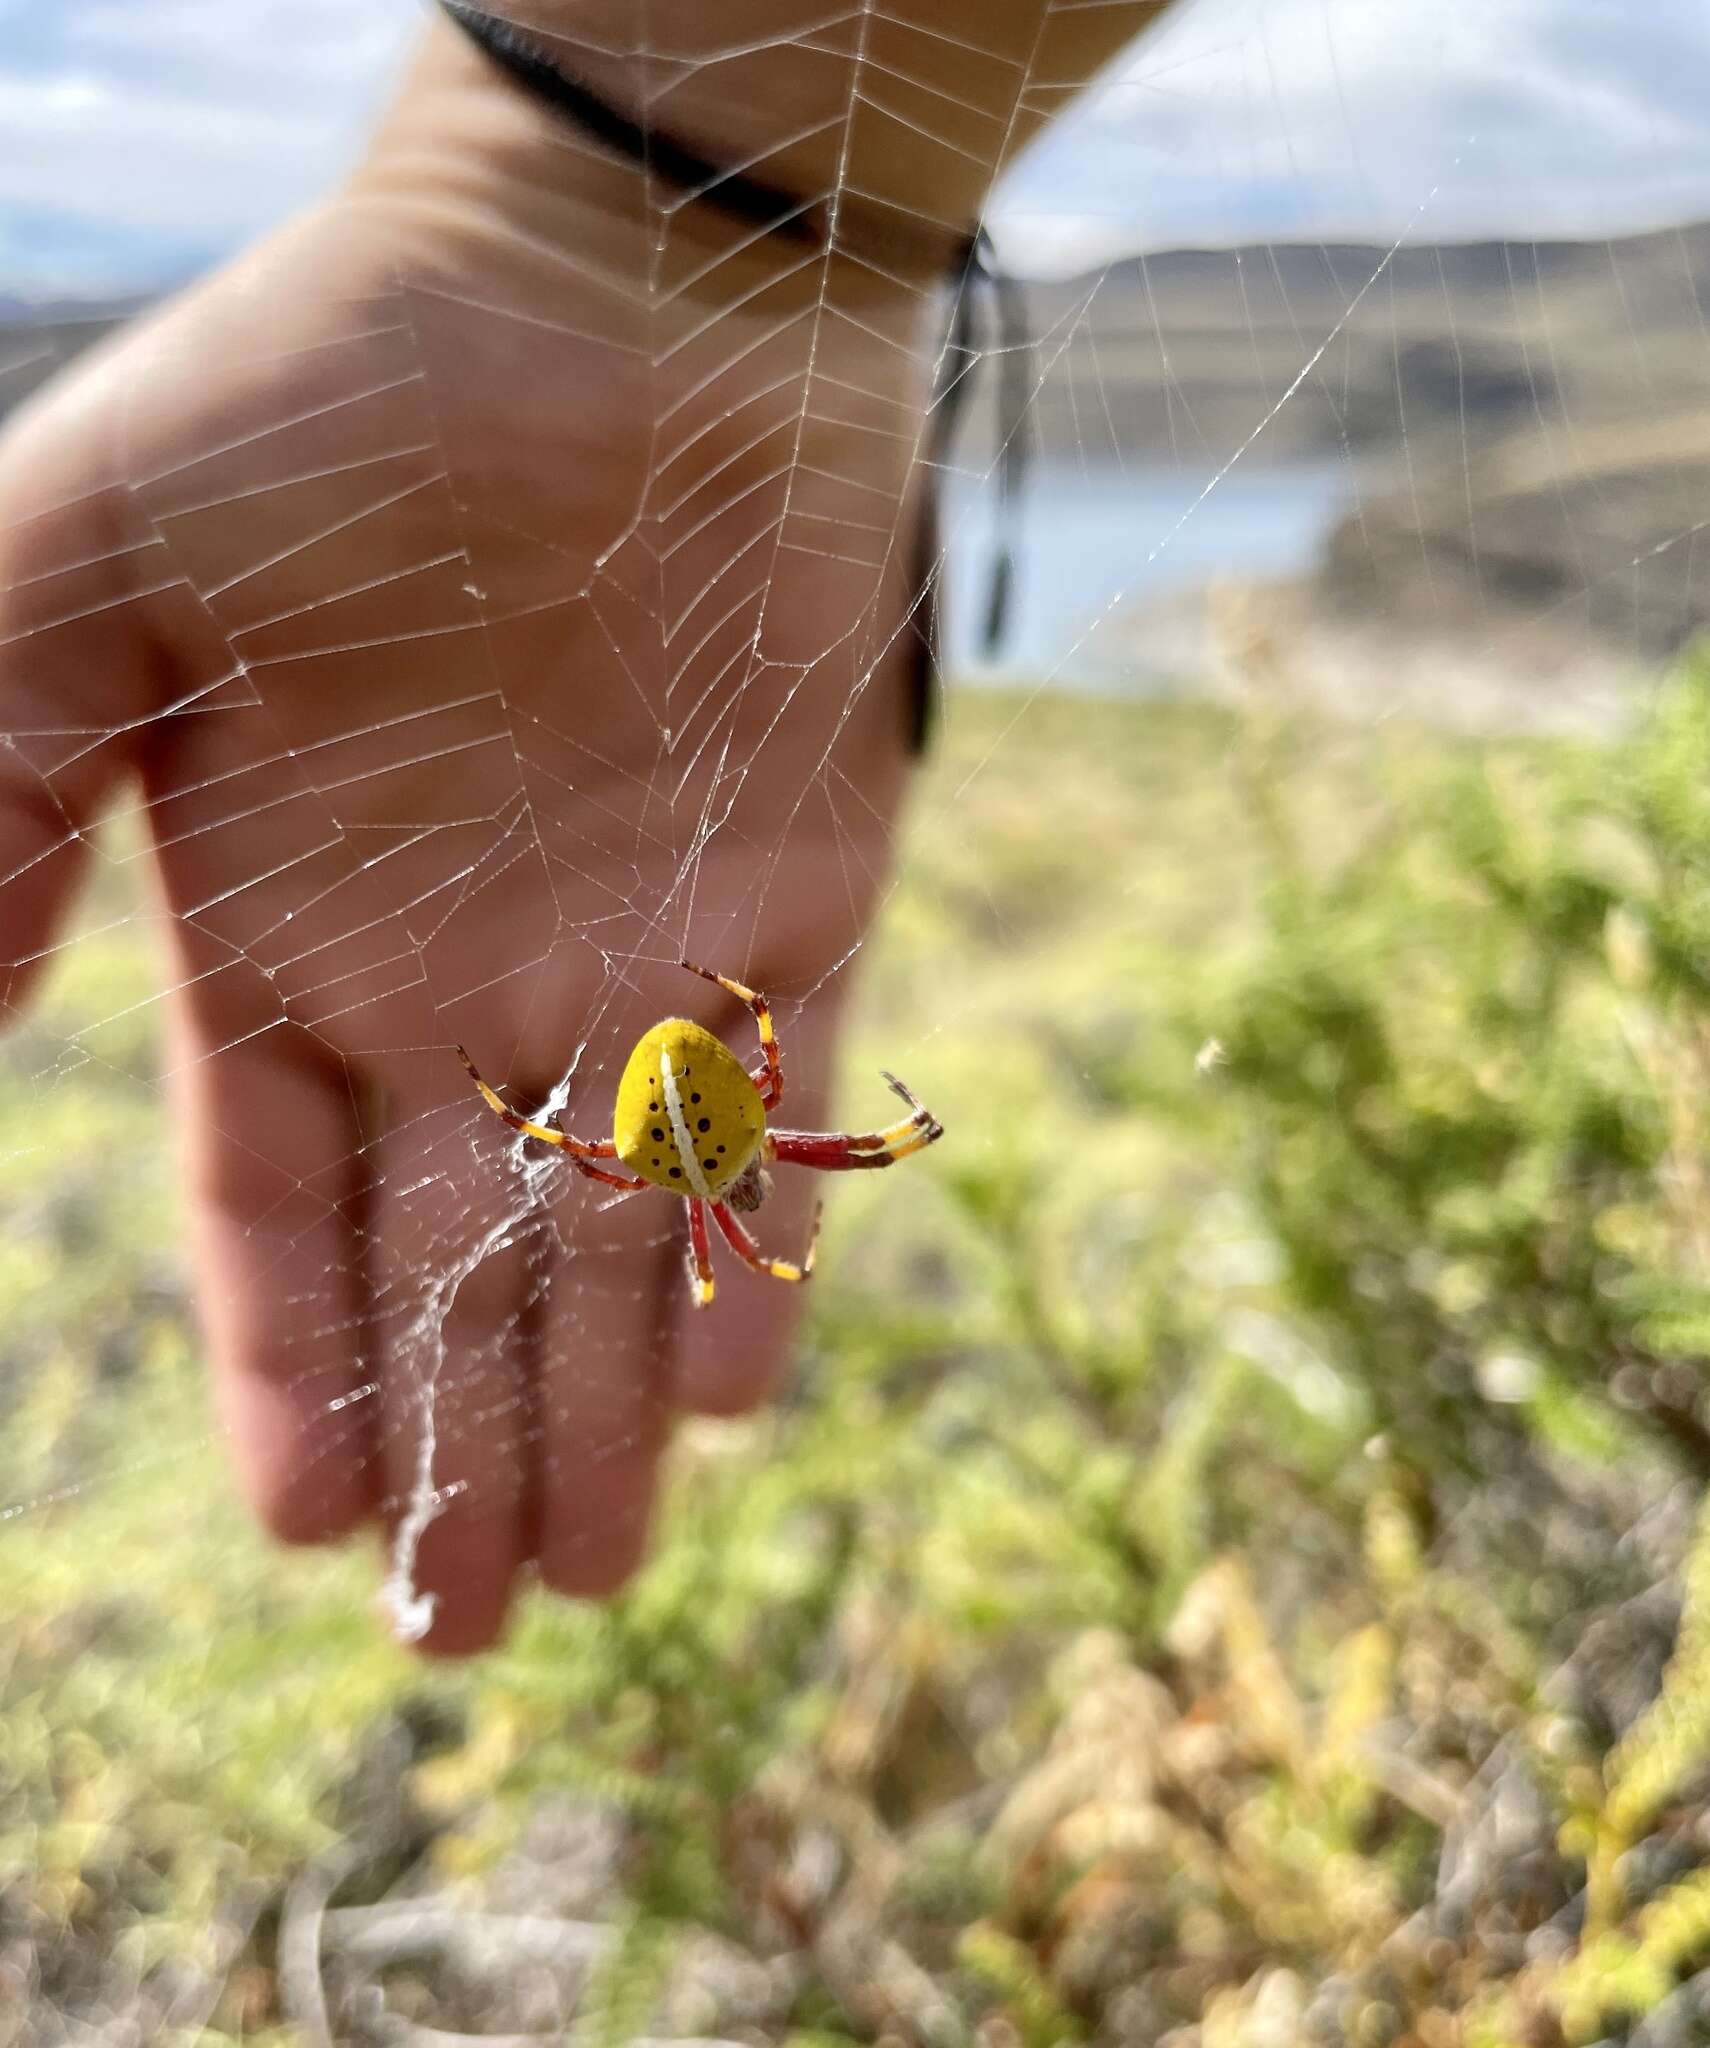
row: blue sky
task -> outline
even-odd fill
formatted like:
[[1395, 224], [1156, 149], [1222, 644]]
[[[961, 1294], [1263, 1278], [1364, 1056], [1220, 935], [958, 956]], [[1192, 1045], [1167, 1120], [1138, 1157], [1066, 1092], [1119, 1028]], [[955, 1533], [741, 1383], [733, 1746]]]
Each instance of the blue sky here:
[[[1701, 0], [1193, 0], [1133, 52], [1007, 183], [996, 224], [1008, 260], [1032, 272], [1079, 268], [1136, 248], [1258, 239], [1599, 235], [1710, 214], [1710, 8]], [[350, 159], [421, 22], [421, 0], [0, 0], [0, 294], [46, 297], [149, 288], [211, 263], [324, 188]]]
[[0, 292], [39, 296], [145, 288], [210, 263], [313, 197], [349, 163], [422, 19], [416, 0], [0, 0]]

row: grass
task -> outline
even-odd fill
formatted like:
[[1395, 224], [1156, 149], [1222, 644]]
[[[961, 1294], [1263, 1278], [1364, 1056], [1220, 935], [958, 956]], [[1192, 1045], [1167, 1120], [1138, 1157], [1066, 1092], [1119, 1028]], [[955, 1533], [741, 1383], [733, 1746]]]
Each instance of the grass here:
[[1261, 649], [1246, 709], [962, 695], [913, 810], [904, 875], [867, 961], [849, 1073], [897, 1064], [953, 1133], [906, 1181], [838, 1189], [797, 1388], [768, 1415], [684, 1431], [656, 1560], [609, 1610], [529, 1601], [508, 1644], [471, 1670], [424, 1672], [379, 1633], [370, 1554], [276, 1555], [247, 1528], [213, 1431], [176, 1271], [145, 932], [112, 877], [41, 1010], [0, 1067], [9, 1149], [0, 1197], [11, 1516], [0, 1525], [0, 2027], [126, 2014], [144, 2038], [205, 2043], [377, 2038], [374, 2000], [414, 2027], [623, 2039], [650, 2029], [824, 2048], [851, 2041], [1329, 2043], [1518, 2048], [1599, 2039], [1670, 2002], [1678, 2025], [1710, 1956], [1703, 1762], [1710, 1721], [1710, 1540], [1693, 1535], [1710, 1460], [1700, 1373], [1710, 1321], [1701, 1121], [1710, 1014], [1710, 683], [1689, 671], [1639, 736], [1601, 748], [1330, 728], [1287, 712]]

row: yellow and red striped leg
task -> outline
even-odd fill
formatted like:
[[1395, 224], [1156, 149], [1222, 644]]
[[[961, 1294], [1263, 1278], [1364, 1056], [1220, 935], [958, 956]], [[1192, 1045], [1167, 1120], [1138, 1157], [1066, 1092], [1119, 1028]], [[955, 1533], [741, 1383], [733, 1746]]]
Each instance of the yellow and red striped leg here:
[[691, 1283], [696, 1307], [704, 1307], [712, 1302], [715, 1292], [715, 1278], [712, 1270], [704, 1202], [696, 1197], [688, 1201], [691, 1251], [689, 1266]]
[[761, 1073], [752, 1077], [761, 1094], [763, 1106], [769, 1113], [783, 1097], [783, 1079], [779, 1049], [777, 1045], [768, 1001], [764, 996], [729, 978], [684, 959], [680, 964], [688, 970], [720, 986], [748, 1006], [755, 1018], [765, 1065]]
[[713, 1202], [712, 1214], [726, 1240], [742, 1259], [754, 1270], [788, 1282], [805, 1281], [813, 1271], [822, 1211], [816, 1206], [807, 1254], [801, 1264], [765, 1257], [750, 1234], [723, 1202]]
[[487, 1105], [512, 1130], [565, 1151], [579, 1169], [592, 1179], [627, 1192], [636, 1192], [650, 1184], [644, 1180], [605, 1172], [590, 1162], [615, 1159], [617, 1155], [615, 1144], [610, 1140], [594, 1142], [580, 1140], [566, 1133], [532, 1122], [509, 1108], [482, 1077], [464, 1047], [458, 1046], [456, 1052]]
[[767, 1154], [782, 1162], [799, 1164], [827, 1172], [887, 1167], [937, 1141], [943, 1134], [943, 1126], [894, 1075], [885, 1073], [886, 1081], [911, 1108], [910, 1117], [882, 1130], [861, 1134], [776, 1131], [766, 1134]]

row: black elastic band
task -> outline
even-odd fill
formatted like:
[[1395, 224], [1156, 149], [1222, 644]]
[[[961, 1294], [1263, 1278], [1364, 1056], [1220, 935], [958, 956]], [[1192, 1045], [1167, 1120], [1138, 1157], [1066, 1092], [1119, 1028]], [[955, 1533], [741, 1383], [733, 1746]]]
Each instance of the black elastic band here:
[[[996, 297], [1001, 354], [998, 410], [999, 462], [998, 548], [993, 562], [981, 647], [989, 661], [999, 652], [1005, 639], [1016, 574], [1015, 547], [1021, 493], [1032, 451], [1033, 433], [1030, 406], [1034, 381], [1034, 354], [1024, 291], [1019, 280], [987, 261], [985, 271]], [[989, 241], [981, 236], [979, 249], [989, 253]]]
[[668, 183], [753, 226], [821, 247], [826, 237], [807, 219], [813, 205], [750, 174], [726, 169], [657, 128], [646, 127], [599, 96], [512, 23], [457, 0], [439, 0], [443, 11], [495, 64], [526, 91], [621, 156], [644, 165]]
[[[682, 191], [749, 226], [821, 249], [830, 241], [823, 207], [744, 172], [723, 168], [673, 137], [613, 107], [513, 23], [458, 0], [437, 0], [442, 12], [515, 84], [588, 135]], [[935, 374], [926, 453], [935, 480], [944, 476], [978, 351], [974, 309], [977, 289], [983, 280], [996, 294], [1002, 355], [999, 412], [999, 539], [991, 570], [981, 634], [981, 649], [990, 660], [1002, 646], [1015, 582], [1014, 528], [1031, 443], [1027, 410], [1032, 384], [1032, 352], [1020, 282], [997, 269], [983, 228], [961, 242], [954, 265], [954, 288]], [[921, 640], [910, 740], [917, 753], [929, 737], [939, 690], [940, 613], [937, 485], [922, 522], [912, 615]]]

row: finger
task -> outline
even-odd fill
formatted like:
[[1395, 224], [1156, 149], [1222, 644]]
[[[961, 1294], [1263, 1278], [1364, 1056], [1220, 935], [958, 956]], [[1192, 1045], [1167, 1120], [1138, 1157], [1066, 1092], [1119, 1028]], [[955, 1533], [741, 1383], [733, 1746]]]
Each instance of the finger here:
[[503, 1156], [516, 1142], [435, 1063], [433, 1093], [413, 1088], [395, 1098], [382, 1147], [383, 1170], [374, 1205], [372, 1328], [380, 1380], [382, 1511], [389, 1533], [394, 1617], [403, 1623], [402, 1601], [412, 1599], [432, 1622], [416, 1646], [431, 1656], [466, 1656], [487, 1647], [500, 1636], [518, 1575], [529, 1554], [538, 1441], [530, 1396], [528, 1307], [538, 1231], [530, 1191]]
[[[910, 720], [898, 710], [917, 680], [902, 635], [870, 672], [871, 688], [841, 670], [846, 653], [817, 654], [812, 636], [815, 618], [836, 613], [832, 593], [798, 588], [791, 609], [770, 622], [775, 637], [808, 668], [814, 682], [792, 699], [792, 722], [768, 742], [784, 754], [774, 772], [750, 774], [732, 812], [731, 831], [742, 857], [714, 851], [697, 872], [694, 929], [684, 934], [683, 954], [766, 995], [771, 1002], [786, 1091], [775, 1118], [785, 1126], [824, 1128], [834, 1036], [849, 977], [832, 970], [859, 946], [889, 861], [891, 823], [905, 774], [902, 739]], [[686, 1410], [715, 1415], [740, 1413], [771, 1396], [786, 1371], [809, 1289], [755, 1274], [715, 1242], [718, 1295], [705, 1311], [677, 1310], [673, 1397]], [[773, 1192], [751, 1225], [765, 1253], [796, 1262], [805, 1255], [818, 1188], [813, 1173], [783, 1166], [773, 1171]], [[676, 1000], [720, 1034], [752, 1071], [760, 1057], [753, 1018], [739, 1001], [702, 982]], [[780, 811], [777, 788], [804, 788], [804, 745], [827, 750], [810, 798]], [[881, 603], [907, 603], [900, 582]], [[757, 875], [767, 884], [757, 910], [754, 890]], [[804, 1004], [789, 999], [804, 987], [813, 993]]]
[[[129, 735], [154, 701], [155, 681], [138, 593], [161, 576], [159, 543], [123, 494], [103, 486], [78, 418], [38, 412], [27, 429], [10, 433], [0, 451], [0, 802], [0, 1000], [13, 1007], [26, 1002], [65, 918], [87, 860], [86, 833], [114, 785], [133, 761]], [[54, 413], [73, 416], [76, 409], [62, 402]]]
[[560, 1594], [593, 1598], [611, 1594], [637, 1569], [645, 1554], [671, 1414], [669, 1357], [676, 1306], [686, 1294], [687, 1205], [660, 1189], [618, 1198], [567, 1168], [553, 1183], [551, 1272], [541, 1303], [538, 1376], [542, 1463], [539, 1553], [542, 1578]]
[[343, 1535], [372, 1514], [375, 1502], [375, 1407], [370, 1360], [365, 1356], [357, 1217], [363, 1178], [358, 1124], [348, 1087], [303, 1034], [288, 1026], [238, 1045], [210, 1041], [207, 1019], [190, 1011], [175, 1022], [176, 1068], [192, 1200], [191, 1229], [203, 1318], [213, 1357], [216, 1389], [244, 1491], [271, 1532], [287, 1542], [319, 1542]]
[[[670, 1415], [668, 1353], [686, 1254], [686, 1204], [658, 1189], [623, 1196], [579, 1174], [564, 1154], [514, 1138], [463, 1079], [472, 1117], [471, 1140], [505, 1177], [514, 1202], [535, 1204], [542, 1259], [530, 1322], [535, 1488], [526, 1544], [549, 1588], [572, 1597], [603, 1597], [619, 1587], [643, 1558]], [[581, 956], [569, 954], [537, 998], [520, 1046], [505, 1056], [502, 1033], [491, 1057], [476, 1047], [475, 1063], [514, 1108], [527, 1112], [545, 1101], [570, 1046], [581, 1045], [562, 1125], [587, 1141], [609, 1136], [616, 1079], [633, 1044], [671, 1001], [644, 966], [623, 980], [589, 983]], [[566, 1037], [564, 1018], [578, 1019], [575, 1037]], [[495, 1043], [491, 1019], [483, 1043]]]
[[[786, 1373], [812, 1281], [791, 1285], [751, 1271], [716, 1237], [712, 1248], [718, 1288], [713, 1304], [701, 1311], [680, 1299], [676, 1305], [672, 1392], [676, 1404], [688, 1411], [715, 1416], [741, 1414], [772, 1396]], [[785, 1095], [775, 1117], [788, 1126], [814, 1127], [823, 1125], [837, 996], [828, 991], [797, 1014], [786, 1000], [775, 1025], [785, 1077]], [[827, 1192], [819, 1176], [792, 1166], [769, 1167], [771, 1191], [759, 1213], [743, 1219], [767, 1255], [800, 1263], [807, 1250], [816, 1202]], [[754, 1044], [754, 1024], [746, 1009], [709, 991], [710, 1000], [697, 1011], [746, 1062]]]
[[[711, 1416], [741, 1415], [776, 1394], [788, 1371], [812, 1280], [794, 1285], [751, 1271], [715, 1232], [712, 1251], [717, 1289], [714, 1301], [703, 1311], [684, 1301], [677, 1304], [672, 1380], [673, 1401], [685, 1411]], [[775, 1180], [774, 1191], [757, 1215], [742, 1218], [765, 1255], [800, 1263], [808, 1250], [817, 1191], [813, 1177], [784, 1169]]]
[[[83, 826], [94, 809], [93, 802], [72, 808], [47, 779], [29, 766], [15, 746], [0, 751], [0, 1002], [13, 1011], [25, 1007], [49, 958], [88, 864]], [[8, 721], [19, 713], [0, 702], [0, 720]]]

